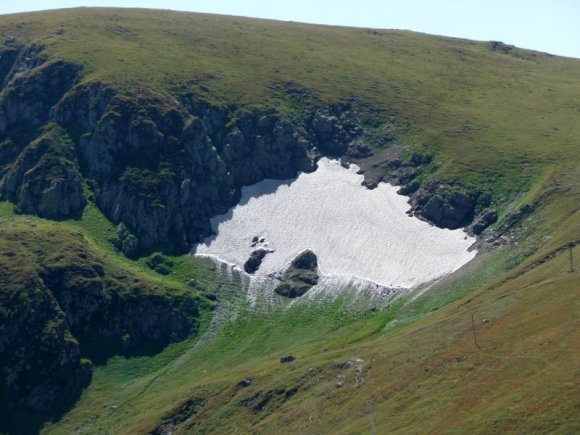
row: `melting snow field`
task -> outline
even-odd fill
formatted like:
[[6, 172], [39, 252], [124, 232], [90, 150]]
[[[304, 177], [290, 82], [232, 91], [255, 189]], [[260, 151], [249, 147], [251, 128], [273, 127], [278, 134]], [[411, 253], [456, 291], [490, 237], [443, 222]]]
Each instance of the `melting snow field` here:
[[[309, 174], [303, 173], [293, 180], [268, 180], [243, 188], [241, 201], [227, 213], [212, 219], [212, 228], [216, 234], [193, 248], [193, 254], [212, 257], [237, 266], [241, 269], [253, 250], [263, 246], [274, 251], [265, 257], [255, 276], [262, 277], [272, 273], [285, 271], [292, 259], [303, 250], [310, 249], [318, 256], [319, 270], [324, 275], [344, 276], [345, 280], [356, 278], [370, 281], [389, 288], [411, 288], [451, 273], [472, 259], [477, 253], [467, 249], [476, 241], [461, 229], [453, 230], [440, 229], [405, 213], [409, 210], [408, 197], [396, 194], [398, 188], [386, 183], [380, 183], [376, 189], [370, 190], [361, 185], [364, 176], [356, 174], [357, 167], [344, 168], [336, 161], [321, 159], [315, 172]], [[252, 248], [252, 241], [256, 236], [263, 241]]]

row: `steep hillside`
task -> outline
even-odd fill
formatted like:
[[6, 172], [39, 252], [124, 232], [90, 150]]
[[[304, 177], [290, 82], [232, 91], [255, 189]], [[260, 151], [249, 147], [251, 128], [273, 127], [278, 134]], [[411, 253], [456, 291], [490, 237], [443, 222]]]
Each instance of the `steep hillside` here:
[[[580, 61], [524, 50], [497, 42], [476, 42], [397, 31], [345, 28], [164, 11], [85, 8], [0, 16], [0, 403], [2, 430], [31, 433], [42, 429], [55, 432], [170, 433], [174, 430], [197, 433], [270, 432], [276, 429], [294, 433], [474, 430], [479, 432], [577, 430], [578, 365], [573, 351], [579, 344], [576, 301], [580, 284], [573, 262], [580, 233]], [[408, 295], [382, 311], [339, 298], [332, 303], [272, 308], [248, 305], [239, 282], [222, 277], [211, 263], [182, 255], [211, 232], [209, 219], [237, 203], [241, 187], [269, 178], [283, 179], [314, 170], [323, 155], [359, 164], [368, 189], [388, 180], [410, 196], [413, 214], [442, 228], [468, 227], [482, 251], [474, 263], [428, 292]], [[471, 312], [481, 333], [479, 347], [472, 344]], [[292, 355], [296, 361], [282, 364], [279, 358]]]

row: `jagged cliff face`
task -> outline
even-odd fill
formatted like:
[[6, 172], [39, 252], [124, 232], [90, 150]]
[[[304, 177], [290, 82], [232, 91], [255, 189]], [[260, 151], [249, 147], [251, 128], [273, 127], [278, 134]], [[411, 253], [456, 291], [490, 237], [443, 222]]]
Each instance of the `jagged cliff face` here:
[[52, 218], [67, 218], [80, 214], [86, 202], [83, 192], [84, 180], [93, 191], [97, 205], [114, 222], [120, 225], [120, 245], [126, 254], [131, 255], [159, 248], [171, 252], [183, 252], [210, 232], [209, 218], [224, 211], [235, 203], [241, 186], [255, 183], [265, 178], [291, 178], [301, 171], [314, 170], [315, 146], [324, 153], [342, 155], [362, 130], [322, 109], [310, 115], [306, 123], [298, 126], [274, 113], [251, 112], [241, 115], [233, 109], [214, 107], [185, 95], [178, 100], [156, 95], [144, 88], [136, 95], [124, 95], [103, 83], [95, 82], [77, 84], [81, 70], [79, 66], [43, 60], [40, 48], [34, 47], [15, 56], [14, 49], [2, 55], [3, 69], [7, 70], [10, 62], [14, 62], [6, 76], [0, 99], [0, 164], [0, 194], [16, 203], [22, 211]]
[[[77, 150], [82, 169], [86, 177], [93, 181], [97, 204], [114, 223], [123, 223], [137, 237], [137, 247], [146, 250], [158, 247], [171, 251], [183, 252], [194, 242], [210, 231], [208, 220], [215, 214], [222, 213], [235, 202], [240, 186], [253, 183], [268, 177], [292, 177], [297, 171], [312, 169], [312, 163], [306, 154], [309, 143], [296, 133], [290, 123], [271, 116], [249, 117], [243, 118], [232, 124], [228, 111], [201, 105], [187, 107], [179, 103], [169, 106], [155, 98], [143, 94], [130, 99], [117, 96], [99, 86], [93, 85], [76, 89], [53, 109], [54, 119], [70, 131], [77, 129], [80, 133]], [[133, 254], [132, 249], [126, 245], [126, 254]]]
[[5, 172], [0, 187], [0, 193], [17, 204], [20, 210], [25, 213], [36, 214], [45, 217], [58, 219], [76, 216], [81, 213], [86, 203], [83, 192], [82, 177], [76, 163], [74, 146], [64, 131], [59, 127], [53, 124], [49, 124], [43, 129], [41, 136], [27, 145], [14, 162]]

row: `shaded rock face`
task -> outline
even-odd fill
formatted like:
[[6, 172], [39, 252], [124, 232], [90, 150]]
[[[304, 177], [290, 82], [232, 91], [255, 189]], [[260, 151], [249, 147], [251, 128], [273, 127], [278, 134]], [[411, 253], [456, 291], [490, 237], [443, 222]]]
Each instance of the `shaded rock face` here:
[[19, 51], [16, 47], [4, 46], [0, 51], [0, 85], [4, 82], [10, 71], [15, 63], [19, 53]]
[[154, 248], [172, 252], [182, 252], [211, 233], [209, 218], [225, 212], [238, 201], [241, 186], [253, 184], [266, 178], [282, 179], [294, 177], [299, 171], [311, 172], [316, 167], [307, 152], [315, 146], [327, 152], [341, 153], [361, 131], [343, 119], [327, 112], [317, 111], [302, 129], [272, 113], [250, 113], [239, 117], [231, 109], [214, 107], [184, 95], [180, 103], [169, 105], [156, 97], [144, 95], [122, 97], [102, 85], [93, 83], [75, 89], [53, 109], [53, 118], [66, 129], [76, 142], [82, 170], [85, 176], [95, 181], [96, 203], [113, 222], [122, 223], [136, 237], [138, 250], [149, 251]]
[[75, 157], [74, 146], [63, 131], [58, 126], [50, 125], [41, 137], [26, 146], [17, 159], [0, 178], [0, 194], [12, 200], [22, 212], [34, 214], [44, 217], [57, 219], [75, 216], [81, 213], [87, 202], [84, 196], [82, 180]]
[[364, 145], [356, 141], [362, 134], [362, 129], [350, 121], [348, 114], [348, 107], [335, 106], [329, 109], [321, 109], [314, 112], [307, 126], [314, 143], [325, 154], [338, 157], [350, 152], [360, 156], [368, 156], [370, 150]]
[[17, 129], [23, 127], [30, 131], [48, 121], [51, 109], [76, 82], [80, 74], [80, 68], [72, 64], [60, 61], [45, 63], [36, 66], [36, 59], [30, 59], [36, 55], [25, 53], [20, 61], [21, 65], [13, 67], [12, 74], [0, 95], [0, 133], [12, 128]]
[[139, 249], [148, 251], [156, 247], [166, 251], [182, 252], [211, 233], [209, 222], [211, 217], [224, 212], [238, 200], [241, 186], [255, 183], [265, 178], [292, 178], [299, 171], [311, 171], [316, 168], [306, 152], [312, 146], [305, 132], [297, 130], [290, 122], [273, 115], [249, 115], [238, 118], [233, 124], [231, 111], [191, 102], [184, 97], [184, 103], [168, 107], [153, 97], [141, 96], [122, 98], [102, 86], [93, 84], [76, 90], [54, 108], [53, 117], [76, 139], [82, 172], [95, 182], [96, 203], [114, 223], [123, 223], [136, 237]]
[[487, 207], [490, 203], [489, 195], [486, 195], [476, 190], [463, 190], [435, 181], [428, 184], [418, 192], [412, 200], [412, 212], [417, 215], [421, 216], [430, 222], [441, 228], [455, 229], [465, 227], [472, 222], [478, 208]]
[[78, 170], [74, 146], [66, 136], [65, 132], [56, 125], [48, 124], [51, 109], [78, 80], [80, 73], [80, 67], [64, 62], [45, 62], [38, 47], [34, 46], [21, 52], [16, 49], [1, 51], [0, 56], [0, 72], [5, 75], [4, 80], [5, 85], [0, 93], [0, 198], [10, 199], [17, 204], [21, 211], [51, 218], [63, 218], [72, 216], [81, 212], [86, 203], [83, 193], [81, 176]]
[[472, 220], [473, 216], [474, 203], [472, 199], [462, 192], [444, 192], [446, 193], [437, 194], [429, 198], [422, 209], [422, 215], [429, 220], [433, 222], [438, 226], [454, 229], [461, 227]]
[[131, 289], [131, 294], [125, 292], [123, 286], [106, 275], [102, 265], [98, 263], [63, 266], [48, 264], [40, 275], [45, 285], [58, 301], [60, 307], [67, 315], [67, 323], [74, 335], [82, 342], [85, 337], [122, 339], [121, 351], [129, 351], [139, 343], [148, 342], [169, 343], [172, 339], [183, 338], [190, 332], [198, 313], [196, 301], [191, 297], [181, 297], [177, 296], [170, 298], [163, 294], [153, 294], [148, 291], [147, 284], [137, 282]]
[[[2, 294], [2, 307], [12, 307], [10, 319], [0, 315], [2, 326], [0, 330], [0, 390], [5, 401], [0, 408], [9, 407], [10, 410], [26, 409], [36, 413], [46, 413], [63, 409], [72, 404], [78, 397], [82, 388], [88, 383], [91, 377], [90, 364], [81, 362], [79, 344], [72, 336], [66, 322], [66, 316], [51, 293], [46, 291], [41, 280], [35, 277], [30, 277], [21, 285], [19, 294]], [[26, 298], [27, 306], [20, 309], [13, 308], [20, 306], [19, 298]]]
[[496, 222], [498, 218], [498, 213], [494, 210], [485, 210], [480, 216], [470, 227], [471, 232], [476, 235], [480, 234], [488, 227]]
[[293, 260], [283, 276], [279, 285], [273, 290], [279, 295], [290, 298], [294, 298], [302, 296], [311, 288], [318, 283], [319, 277], [317, 270], [318, 264], [316, 255], [310, 250], [306, 250], [301, 253]]

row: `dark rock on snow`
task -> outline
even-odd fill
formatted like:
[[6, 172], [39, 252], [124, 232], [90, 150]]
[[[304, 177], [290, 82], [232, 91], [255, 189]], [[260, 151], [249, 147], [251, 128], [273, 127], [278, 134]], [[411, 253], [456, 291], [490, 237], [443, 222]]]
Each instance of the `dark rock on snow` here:
[[414, 193], [419, 189], [420, 185], [417, 181], [413, 181], [408, 184], [401, 187], [397, 193], [401, 195], [410, 195]]
[[295, 298], [303, 295], [312, 287], [318, 283], [319, 277], [317, 270], [318, 263], [316, 255], [311, 250], [305, 250], [293, 260], [281, 279], [280, 284], [273, 290], [279, 295], [290, 298]]
[[299, 269], [316, 270], [318, 265], [317, 260], [317, 256], [310, 250], [305, 250], [296, 257], [291, 263], [291, 269]]
[[254, 250], [251, 254], [249, 258], [244, 265], [244, 269], [247, 273], [252, 274], [256, 272], [259, 268], [264, 258], [270, 251], [266, 249], [260, 248], [261, 249]]

